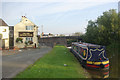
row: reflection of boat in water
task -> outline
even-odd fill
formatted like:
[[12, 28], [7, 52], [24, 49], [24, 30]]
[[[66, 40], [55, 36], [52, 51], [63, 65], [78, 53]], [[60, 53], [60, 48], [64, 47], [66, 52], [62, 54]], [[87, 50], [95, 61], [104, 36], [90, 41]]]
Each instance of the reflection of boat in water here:
[[87, 72], [89, 72], [89, 74], [90, 74], [92, 78], [108, 78], [109, 76], [109, 70], [102, 70], [98, 69], [100, 70], [95, 70], [86, 68]]
[[75, 55], [82, 65], [84, 67], [88, 69], [92, 69], [102, 73], [105, 75], [102, 77], [107, 78], [109, 75], [109, 59], [106, 57], [105, 46], [98, 45], [86, 43], [82, 43], [75, 42], [71, 44], [73, 45], [72, 46], [71, 50], [73, 53]]

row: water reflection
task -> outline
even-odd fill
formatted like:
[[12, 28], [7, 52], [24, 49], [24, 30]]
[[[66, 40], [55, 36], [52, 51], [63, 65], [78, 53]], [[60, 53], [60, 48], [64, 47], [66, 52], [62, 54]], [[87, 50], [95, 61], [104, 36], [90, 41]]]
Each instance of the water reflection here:
[[89, 69], [85, 68], [88, 73], [90, 74], [91, 78], [108, 78], [109, 76], [109, 69], [105, 70], [101, 70]]
[[116, 55], [112, 56], [114, 55], [108, 55], [110, 62], [110, 76], [108, 77], [113, 78], [118, 78], [119, 77], [119, 73], [118, 69], [120, 68], [118, 68], [120, 64], [118, 62], [120, 59], [119, 60], [117, 53]]

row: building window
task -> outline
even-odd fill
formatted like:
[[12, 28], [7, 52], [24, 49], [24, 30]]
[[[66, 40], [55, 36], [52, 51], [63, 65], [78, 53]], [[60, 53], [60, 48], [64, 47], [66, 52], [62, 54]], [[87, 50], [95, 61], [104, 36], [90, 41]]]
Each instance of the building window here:
[[6, 32], [6, 29], [4, 29], [3, 32]]
[[33, 26], [26, 26], [26, 30], [33, 30]]
[[33, 43], [33, 37], [26, 37], [26, 41], [29, 42], [27, 41], [32, 41]]

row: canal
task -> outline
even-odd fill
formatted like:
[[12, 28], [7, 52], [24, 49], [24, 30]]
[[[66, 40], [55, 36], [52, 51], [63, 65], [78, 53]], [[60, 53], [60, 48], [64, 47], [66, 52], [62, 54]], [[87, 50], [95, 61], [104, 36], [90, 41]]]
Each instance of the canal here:
[[120, 77], [120, 73], [119, 72], [120, 66], [119, 62], [120, 60], [120, 56], [119, 58], [120, 54], [119, 55], [118, 50], [109, 51], [111, 50], [107, 51], [108, 53], [108, 55], [107, 55], [109, 59], [110, 67], [109, 66], [110, 70], [109, 73], [110, 71], [109, 76], [109, 78], [119, 78]]

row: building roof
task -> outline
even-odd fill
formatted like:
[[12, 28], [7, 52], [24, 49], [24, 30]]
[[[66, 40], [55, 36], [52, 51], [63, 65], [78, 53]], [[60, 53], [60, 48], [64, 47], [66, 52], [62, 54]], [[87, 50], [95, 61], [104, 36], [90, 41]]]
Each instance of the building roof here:
[[1, 18], [0, 20], [0, 26], [8, 26]]

